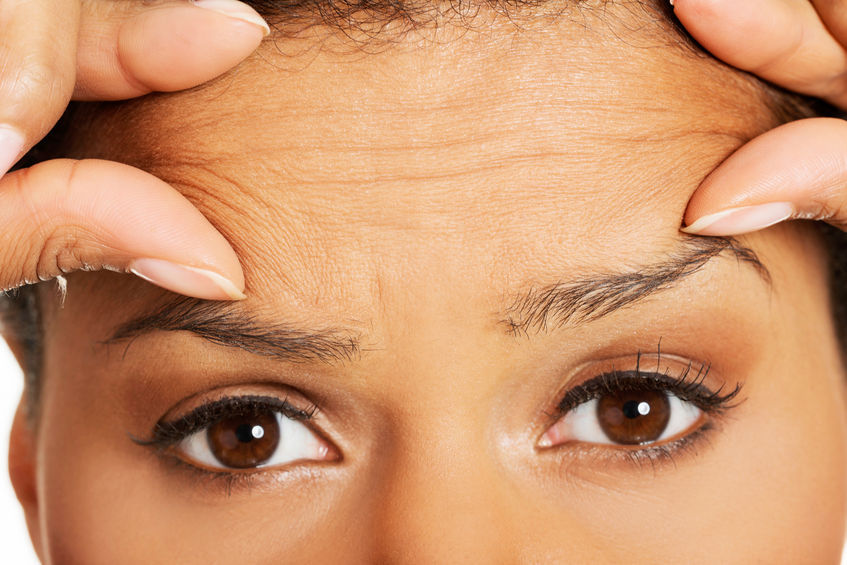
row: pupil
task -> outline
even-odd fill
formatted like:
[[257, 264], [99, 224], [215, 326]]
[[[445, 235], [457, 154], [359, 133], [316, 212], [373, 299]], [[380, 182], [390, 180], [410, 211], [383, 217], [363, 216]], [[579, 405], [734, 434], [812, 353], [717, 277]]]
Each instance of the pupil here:
[[[622, 409], [623, 413], [627, 418], [632, 419], [636, 418], [642, 415], [640, 409], [641, 405], [646, 403], [633, 400], [625, 402]], [[649, 413], [649, 407], [648, 410]]]
[[[242, 424], [235, 429], [235, 434], [239, 441], [243, 443], [248, 443], [254, 439], [253, 430], [254, 426], [248, 424]], [[262, 429], [258, 426], [255, 426], [256, 427]]]

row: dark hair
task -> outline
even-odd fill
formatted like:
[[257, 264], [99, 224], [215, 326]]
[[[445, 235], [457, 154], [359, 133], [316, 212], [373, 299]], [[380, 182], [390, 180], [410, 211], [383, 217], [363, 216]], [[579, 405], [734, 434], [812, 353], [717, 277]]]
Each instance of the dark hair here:
[[847, 363], [847, 232], [826, 224], [820, 224], [820, 228], [823, 239], [829, 255], [830, 277], [829, 275], [830, 296], [836, 332], [842, 351], [842, 357]]
[[[471, 28], [473, 18], [484, 6], [511, 19], [516, 14], [534, 13], [539, 10], [547, 16], [564, 17], [589, 10], [603, 12], [599, 17], [605, 17], [605, 2], [588, 6], [579, 0], [572, 1], [554, 10], [549, 0], [452, 0], [442, 3], [431, 0], [246, 0], [269, 20], [279, 36], [290, 37], [316, 26], [338, 31], [358, 45], [395, 39], [409, 31], [432, 25], [441, 25], [446, 20]], [[32, 286], [0, 295], [0, 318], [6, 329], [22, 346], [24, 357], [24, 370], [30, 409], [35, 408], [42, 365], [42, 329], [37, 294]], [[820, 234], [829, 255], [831, 300], [835, 326], [843, 353], [847, 354], [847, 233], [827, 225], [819, 224]], [[787, 122], [806, 117], [839, 115], [835, 109], [819, 101], [789, 93], [750, 77], [765, 94], [765, 99], [777, 122]], [[629, 0], [615, 3], [628, 8], [668, 32], [667, 37], [692, 56], [709, 57], [677, 22], [667, 1]], [[66, 128], [73, 119], [74, 111], [72, 107], [50, 135], [22, 161], [21, 167], [61, 154]], [[398, 24], [388, 32], [389, 24]]]

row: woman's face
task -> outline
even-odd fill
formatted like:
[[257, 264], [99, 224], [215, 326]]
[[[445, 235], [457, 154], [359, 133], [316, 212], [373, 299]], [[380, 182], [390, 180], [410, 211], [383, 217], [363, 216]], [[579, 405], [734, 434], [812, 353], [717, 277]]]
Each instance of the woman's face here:
[[134, 163], [171, 183], [195, 203], [230, 240], [245, 266], [249, 297], [241, 303], [204, 303], [179, 299], [129, 277], [107, 274], [72, 276], [64, 307], [46, 291], [46, 364], [35, 447], [35, 501], [27, 516], [42, 559], [57, 563], [752, 563], [835, 563], [843, 541], [845, 504], [844, 378], [829, 318], [822, 252], [813, 233], [801, 224], [771, 229], [737, 242], [686, 237], [678, 231], [686, 201], [702, 178], [742, 142], [774, 124], [758, 90], [729, 70], [660, 39], [658, 23], [632, 32], [623, 19], [577, 25], [566, 20], [521, 31], [503, 24], [419, 43], [410, 37], [372, 52], [281, 40], [220, 81], [186, 93], [100, 109], [90, 128], [79, 133], [74, 153]]

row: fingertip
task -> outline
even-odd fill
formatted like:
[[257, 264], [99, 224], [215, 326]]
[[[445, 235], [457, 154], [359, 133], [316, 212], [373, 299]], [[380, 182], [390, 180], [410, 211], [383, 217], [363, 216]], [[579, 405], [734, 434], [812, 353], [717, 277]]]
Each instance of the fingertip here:
[[107, 269], [131, 273], [171, 291], [193, 297], [212, 300], [243, 300], [245, 284], [243, 271], [238, 256], [228, 241], [191, 202], [172, 187], [152, 175], [123, 164], [94, 160], [75, 161], [64, 159], [45, 162], [11, 174], [0, 180], [0, 242], [0, 288], [14, 288], [28, 281], [43, 280], [74, 271]]
[[264, 36], [270, 35], [271, 30], [268, 24], [260, 14], [251, 7], [241, 2], [233, 0], [192, 0], [192, 4], [198, 7], [210, 10], [224, 15], [259, 27], [262, 31]]
[[237, 301], [244, 300], [246, 296], [243, 291], [243, 283], [241, 286], [224, 276], [211, 270], [183, 265], [160, 259], [142, 258], [131, 261], [128, 271], [146, 281], [176, 293], [197, 298], [209, 300], [230, 300]]
[[26, 143], [25, 136], [18, 129], [8, 125], [0, 124], [0, 177], [6, 174], [16, 162], [20, 159], [24, 152]]
[[794, 217], [796, 213], [794, 205], [787, 202], [774, 202], [763, 204], [731, 208], [696, 218], [691, 224], [681, 228], [682, 232], [695, 235], [712, 236], [732, 236], [761, 230]]
[[802, 38], [804, 22], [794, 7], [778, 0], [748, 0], [741, 2], [734, 0], [674, 0], [674, 13], [685, 28], [704, 48], [720, 59], [734, 66], [750, 71], [754, 71], [773, 62], [793, 50]]
[[270, 30], [268, 24], [252, 9], [241, 3], [228, 0], [199, 0], [194, 3], [148, 10], [137, 15], [122, 26], [117, 41], [117, 57], [115, 62], [121, 72], [109, 73], [100, 72], [99, 88], [88, 88], [87, 98], [118, 99], [141, 95], [151, 91], [171, 92], [193, 87], [218, 77], [234, 67], [256, 50]]

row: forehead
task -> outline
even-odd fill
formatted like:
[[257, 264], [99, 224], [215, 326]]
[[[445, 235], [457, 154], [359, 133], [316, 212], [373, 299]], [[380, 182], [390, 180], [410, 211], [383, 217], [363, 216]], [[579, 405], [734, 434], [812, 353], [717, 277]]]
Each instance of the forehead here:
[[607, 21], [586, 26], [564, 21], [528, 31], [494, 26], [484, 32], [468, 31], [438, 40], [404, 40], [372, 50], [304, 40], [280, 40], [269, 43], [239, 69], [212, 84], [192, 91], [99, 109], [90, 129], [76, 144], [78, 154], [120, 160], [139, 166], [166, 180], [194, 201], [232, 242], [243, 261], [251, 294], [304, 309], [366, 309], [386, 288], [442, 285], [455, 291], [460, 281], [483, 279], [498, 291], [532, 278], [560, 278], [611, 263], [643, 261], [673, 245], [687, 198], [705, 174], [743, 141], [769, 126], [772, 119], [755, 87], [716, 63], [644, 33], [626, 35]]

